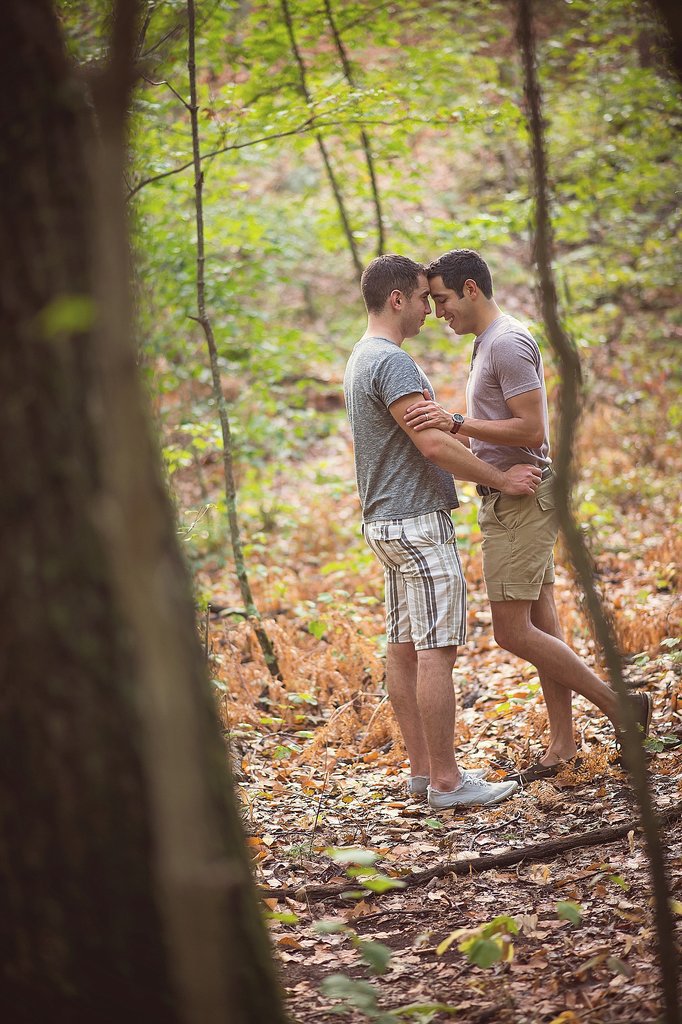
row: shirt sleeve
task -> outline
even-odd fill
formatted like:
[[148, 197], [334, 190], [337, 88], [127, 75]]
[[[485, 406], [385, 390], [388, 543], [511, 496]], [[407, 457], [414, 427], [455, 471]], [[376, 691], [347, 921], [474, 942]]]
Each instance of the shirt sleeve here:
[[372, 382], [372, 389], [375, 395], [387, 408], [400, 398], [413, 393], [422, 393], [425, 386], [418, 368], [413, 359], [406, 353], [397, 347], [395, 353], [391, 353], [379, 363], [375, 370]]
[[491, 362], [503, 396], [505, 400], [542, 387], [541, 374], [541, 358], [537, 343], [531, 338], [513, 332], [501, 337], [494, 345]]

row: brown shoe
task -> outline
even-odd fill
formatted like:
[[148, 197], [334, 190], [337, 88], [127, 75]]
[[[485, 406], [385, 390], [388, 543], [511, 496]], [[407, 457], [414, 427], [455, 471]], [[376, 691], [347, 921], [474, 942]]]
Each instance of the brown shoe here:
[[[636, 725], [637, 734], [644, 740], [648, 737], [649, 733], [653, 708], [653, 703], [650, 694], [645, 692], [641, 692], [629, 695], [629, 699], [635, 705]], [[625, 730], [617, 730], [617, 742], [620, 744], [622, 736]]]
[[[635, 705], [637, 734], [642, 742], [647, 738], [649, 734], [653, 707], [653, 702], [650, 694], [643, 692], [628, 695]], [[625, 763], [622, 746], [622, 740], [626, 730], [616, 730], [616, 745], [619, 751], [616, 761], [618, 765], [625, 766]], [[645, 750], [645, 754], [650, 757], [653, 752]]]
[[538, 780], [556, 777], [562, 770], [579, 770], [582, 766], [584, 760], [579, 754], [569, 760], [561, 760], [552, 765], [543, 765], [538, 761], [523, 769], [506, 774], [503, 781], [514, 781], [522, 785], [527, 785]]

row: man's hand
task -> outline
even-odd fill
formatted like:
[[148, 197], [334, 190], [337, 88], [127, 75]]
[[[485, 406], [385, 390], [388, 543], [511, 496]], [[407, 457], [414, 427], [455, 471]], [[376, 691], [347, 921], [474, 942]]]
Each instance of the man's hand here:
[[425, 388], [424, 393], [424, 400], [411, 405], [407, 409], [404, 419], [406, 424], [415, 431], [431, 428], [437, 428], [449, 434], [453, 425], [452, 415], [431, 399], [429, 392]]
[[518, 464], [504, 472], [505, 486], [499, 488], [503, 494], [517, 496], [534, 494], [541, 480], [541, 470], [537, 467], [526, 464]]

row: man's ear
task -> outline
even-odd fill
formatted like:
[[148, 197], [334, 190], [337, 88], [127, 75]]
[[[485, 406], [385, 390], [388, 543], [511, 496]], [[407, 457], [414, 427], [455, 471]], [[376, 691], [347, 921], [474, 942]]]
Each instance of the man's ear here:
[[403, 294], [399, 289], [394, 289], [391, 293], [389, 298], [390, 304], [392, 309], [398, 309], [402, 306]]

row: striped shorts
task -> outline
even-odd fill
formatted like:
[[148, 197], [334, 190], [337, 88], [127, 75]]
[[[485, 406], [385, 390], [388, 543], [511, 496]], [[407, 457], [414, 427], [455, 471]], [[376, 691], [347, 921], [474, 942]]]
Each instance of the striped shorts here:
[[466, 587], [458, 552], [453, 521], [448, 511], [439, 511], [410, 518], [378, 520], [362, 525], [365, 540], [385, 569], [386, 623], [387, 642], [391, 643], [412, 642], [417, 650], [462, 645], [466, 640]]

